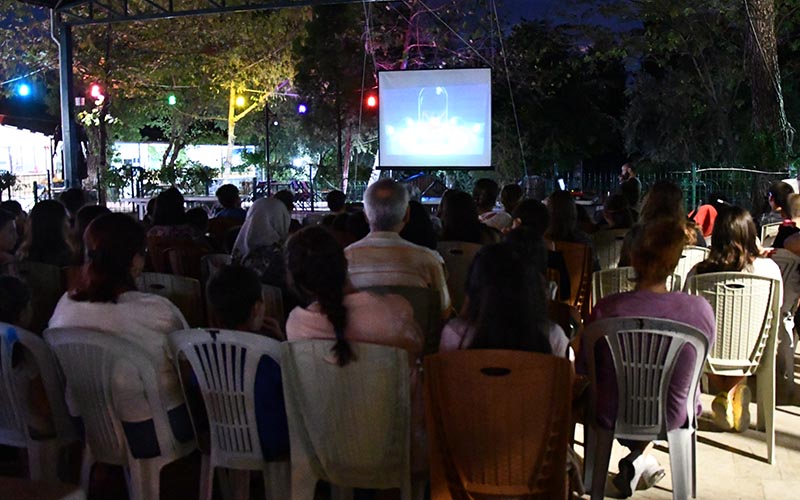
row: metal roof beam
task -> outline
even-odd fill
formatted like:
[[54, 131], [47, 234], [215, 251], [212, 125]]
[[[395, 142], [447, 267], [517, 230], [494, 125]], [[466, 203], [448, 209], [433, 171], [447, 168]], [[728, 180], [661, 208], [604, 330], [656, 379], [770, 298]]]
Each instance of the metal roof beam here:
[[[90, 0], [73, 3], [68, 3], [55, 9], [56, 13], [63, 16], [63, 23], [74, 26], [119, 23], [216, 14], [280, 9], [282, 8], [355, 3], [363, 3], [362, 0], [260, 0], [252, 2], [245, 0], [241, 3], [232, 4], [225, 0], [203, 0], [208, 6], [183, 8], [175, 6], [173, 0], [169, 1], [166, 7], [153, 0], [141, 0], [140, 6], [145, 8], [149, 5], [154, 10], [131, 12], [129, 0], [121, 3], [121, 8], [116, 8], [114, 0], [103, 2], [96, 0]], [[370, 3], [385, 3], [393, 0], [365, 0]], [[87, 5], [90, 10], [87, 14], [86, 10]]]

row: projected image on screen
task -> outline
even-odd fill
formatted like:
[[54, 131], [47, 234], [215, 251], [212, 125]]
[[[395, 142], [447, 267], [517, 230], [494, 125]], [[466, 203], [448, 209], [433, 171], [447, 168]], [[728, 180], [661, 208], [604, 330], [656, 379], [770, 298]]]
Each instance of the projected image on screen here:
[[461, 167], [486, 168], [491, 166], [491, 98], [490, 71], [486, 69], [470, 69], [466, 70], [439, 70], [384, 72], [379, 73], [380, 109], [380, 168], [427, 167], [436, 168]]

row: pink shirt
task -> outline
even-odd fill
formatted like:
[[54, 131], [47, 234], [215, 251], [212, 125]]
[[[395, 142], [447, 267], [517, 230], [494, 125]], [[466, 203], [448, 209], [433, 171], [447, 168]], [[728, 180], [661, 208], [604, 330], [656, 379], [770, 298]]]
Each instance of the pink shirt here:
[[[401, 348], [409, 352], [409, 358], [412, 363], [423, 350], [423, 339], [420, 329], [414, 320], [412, 308], [404, 298], [396, 295], [381, 296], [369, 292], [359, 292], [344, 296], [344, 304], [347, 310], [347, 324], [344, 335], [348, 341], [372, 343]], [[287, 339], [291, 341], [310, 339], [335, 339], [334, 327], [320, 309], [316, 302], [305, 308], [297, 307], [291, 311], [286, 324]]]

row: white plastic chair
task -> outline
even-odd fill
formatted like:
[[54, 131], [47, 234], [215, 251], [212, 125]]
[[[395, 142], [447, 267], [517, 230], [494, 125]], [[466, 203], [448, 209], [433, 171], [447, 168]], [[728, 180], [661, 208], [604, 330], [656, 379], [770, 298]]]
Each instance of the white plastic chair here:
[[594, 233], [592, 237], [595, 254], [597, 256], [601, 270], [604, 270], [617, 268], [620, 257], [624, 239], [628, 229], [606, 229]]
[[[692, 326], [668, 320], [649, 318], [608, 318], [591, 323], [584, 332], [584, 346], [586, 350], [591, 386], [591, 399], [586, 436], [584, 483], [593, 500], [603, 499], [612, 444], [614, 437], [641, 441], [668, 440], [674, 499], [696, 498], [696, 433], [695, 396], [702, 368], [708, 349], [708, 341], [704, 334]], [[608, 343], [615, 368], [618, 391], [618, 412], [614, 430], [603, 429], [597, 425], [593, 414], [598, 396], [595, 361], [595, 344], [601, 340]], [[686, 405], [688, 424], [686, 428], [667, 431], [667, 404], [670, 380], [679, 354], [685, 346], [691, 346], [697, 354], [692, 374]]]
[[673, 273], [679, 275], [681, 283], [686, 283], [686, 279], [689, 272], [695, 265], [705, 260], [710, 252], [709, 248], [688, 245], [684, 247], [678, 263]]
[[181, 312], [190, 326], [195, 327], [202, 326], [205, 321], [201, 296], [200, 282], [192, 278], [170, 274], [144, 272], [137, 279], [136, 284], [139, 291], [156, 294], [166, 298], [172, 302]]
[[[609, 295], [630, 291], [635, 289], [636, 281], [635, 283], [636, 274], [634, 268], [625, 266], [612, 269], [607, 269], [599, 271], [595, 271], [592, 276], [592, 304], [593, 306], [601, 299]], [[679, 275], [673, 274], [667, 278], [666, 285], [667, 289], [673, 291], [680, 290], [681, 286], [681, 279]]]
[[[235, 481], [243, 498], [249, 498], [249, 471], [262, 471], [267, 498], [280, 500], [289, 497], [289, 462], [266, 462], [263, 457], [256, 420], [254, 395], [255, 381], [258, 365], [263, 356], [268, 356], [279, 364], [281, 355], [280, 342], [270, 338], [250, 333], [228, 330], [204, 329], [189, 329], [174, 332], [169, 335], [169, 342], [177, 364], [184, 355], [191, 367], [202, 395], [210, 429], [210, 455], [203, 455], [200, 500], [212, 499], [214, 470], [219, 467], [247, 471], [244, 475], [238, 475]], [[181, 382], [186, 395], [186, 381], [181, 376]]]
[[223, 267], [231, 264], [231, 254], [206, 254], [201, 257], [201, 276], [203, 285], [205, 285], [211, 277], [212, 277]]
[[778, 233], [779, 229], [783, 222], [765, 223], [761, 228], [761, 243], [762, 247], [766, 248], [772, 246]]
[[466, 280], [470, 265], [475, 255], [482, 247], [481, 244], [455, 241], [444, 241], [437, 244], [437, 251], [443, 258], [447, 272], [447, 284], [452, 303], [456, 312], [460, 311], [464, 301]]
[[794, 353], [796, 344], [795, 323], [794, 318], [798, 308], [798, 300], [800, 300], [800, 256], [786, 249], [780, 248], [775, 250], [770, 257], [781, 268], [783, 296], [781, 308], [781, 319], [779, 326], [777, 348], [778, 353], [776, 358], [777, 370], [776, 390], [789, 400], [794, 390]]
[[724, 376], [745, 376], [757, 375], [757, 398], [758, 410], [757, 429], [766, 432], [768, 463], [773, 464], [775, 459], [774, 441], [775, 381], [776, 338], [779, 325], [782, 289], [780, 280], [744, 273], [711, 273], [694, 276], [687, 282], [686, 291], [704, 297], [712, 306], [716, 319], [716, 341], [710, 350], [705, 371]]
[[[81, 486], [88, 493], [92, 466], [98, 462], [122, 466], [127, 473], [129, 496], [130, 500], [155, 500], [159, 498], [160, 472], [164, 466], [190, 453], [196, 448], [195, 442], [181, 443], [174, 438], [160, 391], [156, 366], [141, 347], [133, 343], [106, 333], [74, 328], [53, 328], [45, 331], [45, 338], [55, 353], [64, 371], [70, 391], [84, 424], [86, 441], [81, 472]], [[121, 421], [115, 411], [112, 390], [113, 372], [123, 362], [136, 368], [150, 408], [158, 445], [161, 455], [153, 458], [139, 459], [132, 457], [123, 430]]]
[[401, 349], [365, 343], [350, 343], [356, 358], [344, 367], [338, 366], [331, 350], [335, 342], [326, 340], [284, 342], [282, 364], [283, 382], [290, 436], [292, 475], [292, 500], [312, 500], [317, 479], [326, 480], [336, 487], [385, 489], [400, 488], [403, 500], [411, 500], [410, 464], [410, 414], [409, 369], [407, 353]]
[[[43, 340], [37, 335], [7, 323], [0, 323], [0, 444], [27, 449], [30, 479], [58, 482], [58, 467], [60, 450], [77, 439], [64, 399], [64, 384], [55, 357]], [[25, 348], [32, 358], [26, 361], [35, 363], [40, 378], [44, 388], [50, 409], [55, 434], [44, 439], [35, 439], [31, 437], [28, 424], [29, 404], [26, 392], [16, 385], [15, 378], [25, 375], [15, 375], [12, 357], [14, 349], [17, 344]]]

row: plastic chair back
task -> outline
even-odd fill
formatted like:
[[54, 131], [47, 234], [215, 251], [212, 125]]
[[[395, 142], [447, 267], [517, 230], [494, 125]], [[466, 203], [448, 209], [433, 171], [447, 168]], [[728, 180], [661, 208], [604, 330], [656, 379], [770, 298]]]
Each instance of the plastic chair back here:
[[705, 260], [709, 254], [710, 250], [707, 248], [695, 246], [685, 246], [678, 263], [673, 273], [679, 275], [682, 283], [686, 283], [687, 276], [690, 270], [697, 264]]
[[589, 298], [591, 282], [592, 268], [592, 252], [588, 245], [577, 243], [558, 241], [554, 241], [555, 250], [561, 253], [564, 259], [570, 280], [571, 295], [569, 301], [570, 304], [580, 311], [583, 316], [588, 316], [589, 308]]
[[171, 247], [166, 250], [166, 256], [172, 273], [178, 275], [201, 280], [202, 276], [202, 267], [201, 260], [204, 255], [208, 254], [208, 249], [201, 246], [185, 244]]
[[612, 269], [617, 268], [620, 257], [624, 239], [628, 229], [608, 229], [598, 231], [592, 235], [594, 249], [598, 259], [601, 270]]
[[[705, 297], [711, 305], [716, 317], [716, 340], [710, 351], [707, 366], [712, 373], [723, 375], [733, 375], [748, 376], [755, 373], [767, 348], [770, 337], [774, 340], [779, 321], [780, 299], [780, 281], [773, 279], [746, 273], [712, 273], [693, 276], [687, 284], [687, 292]], [[774, 358], [774, 351], [770, 356]]]
[[307, 481], [309, 474], [338, 486], [385, 489], [401, 487], [407, 499], [410, 491], [410, 410], [409, 367], [407, 353], [401, 349], [365, 343], [350, 343], [357, 358], [343, 367], [338, 366], [331, 351], [335, 342], [326, 340], [283, 342], [282, 372], [291, 446], [293, 498], [313, 498], [313, 492], [306, 497], [299, 483], [312, 484]]
[[447, 273], [447, 285], [453, 306], [456, 311], [460, 311], [464, 302], [465, 292], [465, 287], [469, 268], [475, 255], [483, 246], [473, 243], [452, 241], [438, 242], [437, 250], [444, 260]]
[[[596, 304], [599, 300], [609, 295], [635, 290], [636, 282], [636, 274], [633, 267], [619, 267], [614, 269], [608, 269], [594, 272], [592, 278], [592, 305]], [[681, 289], [681, 280], [680, 275], [674, 274], [667, 278], [666, 285], [667, 289], [673, 291], [677, 291]]]
[[412, 306], [414, 317], [424, 336], [424, 345], [423, 354], [430, 354], [438, 351], [443, 326], [441, 317], [442, 313], [440, 295], [438, 291], [428, 288], [400, 286], [375, 286], [361, 289], [382, 295], [391, 294], [399, 295], [406, 299]]
[[[678, 355], [686, 345], [692, 346], [697, 355], [686, 402], [690, 428], [694, 428], [695, 422], [694, 396], [708, 348], [708, 340], [702, 332], [687, 324], [663, 319], [622, 317], [599, 320], [589, 325], [584, 331], [583, 346], [586, 350], [590, 381], [594, 388], [597, 383], [595, 369], [595, 344], [602, 340], [608, 343], [617, 377], [618, 397], [618, 410], [615, 434], [619, 438], [644, 440], [667, 439], [666, 407], [670, 381]], [[593, 389], [591, 411], [595, 408], [597, 391]]]
[[779, 229], [783, 222], [765, 223], [761, 228], [761, 245], [766, 248], [772, 246], [778, 233]]
[[141, 347], [133, 343], [106, 333], [74, 328], [53, 328], [45, 331], [45, 338], [55, 353], [64, 371], [71, 394], [84, 423], [87, 445], [96, 461], [112, 464], [127, 466], [131, 458], [121, 422], [115, 411], [112, 390], [113, 373], [120, 363], [127, 363], [136, 367], [152, 411], [156, 434], [162, 455], [173, 453], [178, 447], [172, 435], [165, 408], [160, 394], [156, 368], [151, 360]]
[[205, 284], [223, 267], [231, 264], [231, 254], [206, 254], [201, 257], [201, 283]]
[[139, 291], [156, 294], [166, 298], [172, 302], [182, 313], [190, 326], [194, 327], [201, 326], [204, 322], [203, 303], [201, 299], [201, 290], [199, 281], [195, 279], [176, 275], [160, 273], [142, 273], [137, 280], [136, 284]]
[[[191, 367], [202, 395], [210, 427], [211, 465], [239, 469], [262, 470], [264, 460], [260, 444], [255, 412], [254, 390], [257, 368], [262, 356], [268, 356], [279, 363], [281, 354], [280, 343], [273, 339], [250, 333], [227, 330], [201, 329], [189, 329], [174, 332], [169, 335], [169, 342], [177, 363], [184, 355]], [[181, 375], [181, 382], [185, 392], [187, 382]]]
[[17, 265], [20, 278], [28, 285], [31, 293], [31, 305], [33, 312], [30, 330], [36, 333], [40, 333], [46, 328], [58, 302], [65, 291], [62, 271], [60, 267], [52, 265], [29, 261], [21, 261]]
[[[636, 317], [622, 317], [599, 320], [589, 325], [584, 332], [583, 339], [591, 386], [588, 424], [585, 428], [585, 455], [584, 480], [593, 500], [603, 499], [610, 455], [614, 438], [642, 441], [668, 440], [674, 500], [696, 497], [696, 435], [695, 396], [704, 360], [708, 351], [708, 340], [702, 332], [687, 324], [663, 319]], [[609, 348], [616, 377], [618, 397], [617, 417], [613, 431], [599, 427], [594, 416], [598, 397], [596, 365], [596, 346], [603, 341]], [[692, 349], [696, 354], [687, 391], [686, 410], [688, 426], [668, 430], [667, 411], [669, 387], [678, 356], [685, 349]]]
[[544, 498], [565, 498], [566, 456], [569, 440], [571, 401], [571, 363], [556, 356], [524, 352], [496, 350], [464, 350], [425, 357], [425, 405], [431, 464], [431, 499], [508, 496], [528, 498], [536, 494]]

